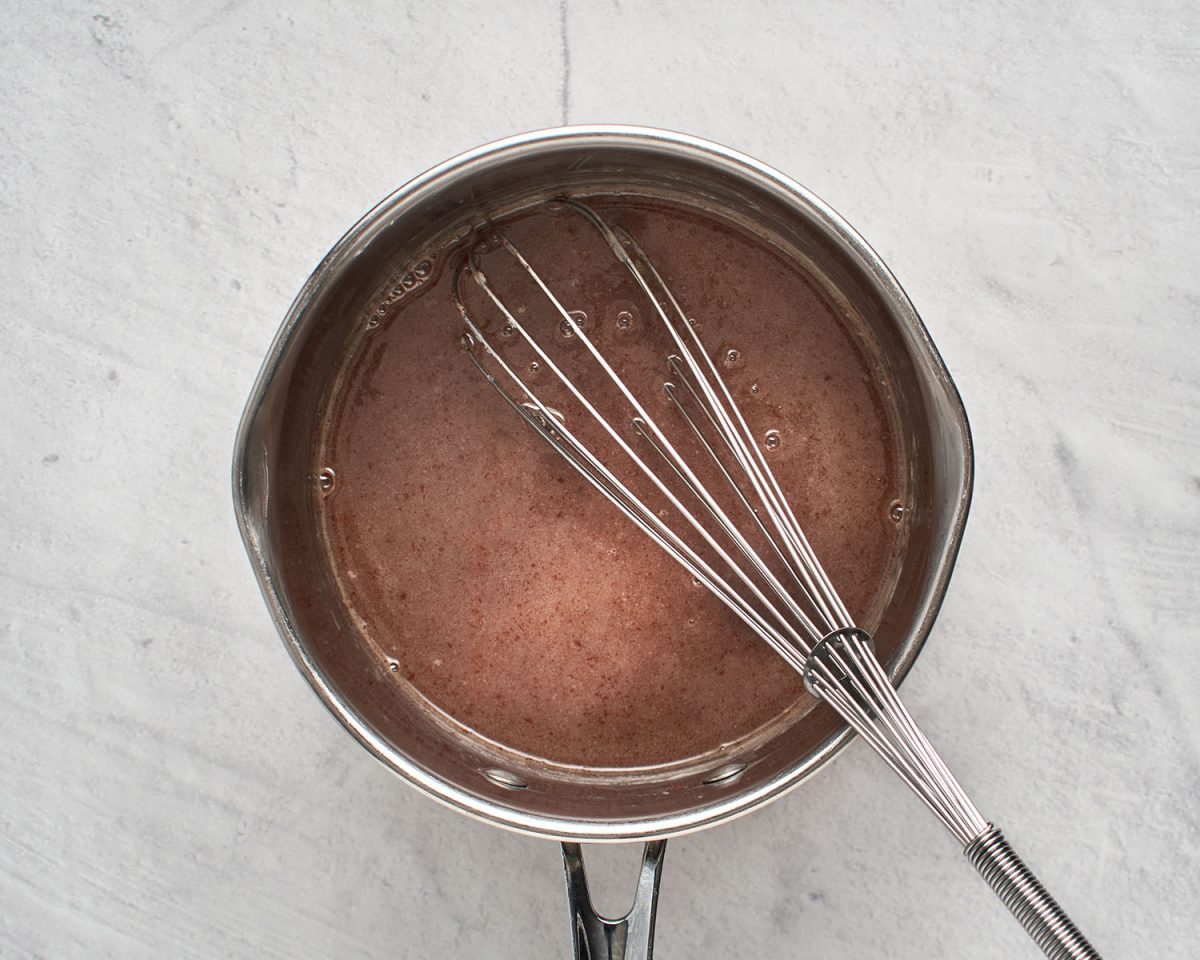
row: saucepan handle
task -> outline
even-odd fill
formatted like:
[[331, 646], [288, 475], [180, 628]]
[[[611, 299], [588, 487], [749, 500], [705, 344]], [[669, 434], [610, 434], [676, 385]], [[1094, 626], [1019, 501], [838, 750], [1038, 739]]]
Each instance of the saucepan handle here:
[[575, 960], [651, 960], [658, 891], [666, 840], [658, 840], [645, 843], [641, 869], [632, 908], [622, 917], [614, 920], [599, 916], [592, 908], [581, 847], [576, 843], [562, 843], [562, 852], [566, 877], [568, 903], [571, 914]]

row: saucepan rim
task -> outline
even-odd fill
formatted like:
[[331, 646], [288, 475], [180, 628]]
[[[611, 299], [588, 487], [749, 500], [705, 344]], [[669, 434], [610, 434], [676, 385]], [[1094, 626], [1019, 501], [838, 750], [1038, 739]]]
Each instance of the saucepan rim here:
[[263, 408], [274, 376], [303, 317], [327, 285], [336, 281], [359, 251], [407, 205], [471, 173], [482, 162], [565, 145], [642, 148], [700, 158], [789, 202], [812, 218], [866, 270], [895, 317], [916, 335], [954, 411], [953, 421], [961, 432], [963, 484], [949, 529], [947, 545], [932, 579], [931, 599], [920, 622], [896, 652], [889, 668], [894, 683], [902, 682], [924, 644], [940, 609], [960, 545], [973, 486], [973, 455], [969, 423], [958, 391], [914, 306], [881, 258], [835, 211], [802, 185], [750, 156], [699, 138], [662, 129], [622, 125], [552, 127], [499, 140], [455, 156], [406, 183], [365, 214], [331, 249], [311, 275], [290, 307], [264, 361], [239, 423], [233, 461], [233, 494], [238, 525], [263, 595], [293, 661], [332, 714], [375, 758], [426, 795], [473, 818], [524, 834], [559, 840], [610, 842], [656, 839], [682, 835], [736, 818], [758, 808], [798, 786], [842, 749], [854, 735], [845, 725], [802, 760], [755, 786], [680, 812], [634, 819], [578, 820], [514, 809], [441, 779], [413, 761], [374, 730], [370, 723], [334, 688], [289, 619], [274, 581], [274, 571], [255, 527], [247, 472], [255, 423]]

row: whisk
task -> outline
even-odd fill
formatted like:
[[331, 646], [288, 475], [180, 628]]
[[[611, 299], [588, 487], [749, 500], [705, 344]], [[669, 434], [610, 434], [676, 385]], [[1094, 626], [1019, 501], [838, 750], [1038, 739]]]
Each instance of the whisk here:
[[[661, 384], [673, 421], [670, 429], [650, 412], [651, 403], [632, 389], [584, 326], [502, 231], [493, 236], [537, 289], [563, 337], [577, 341], [621, 412], [613, 414], [565, 368], [490, 283], [476, 245], [454, 278], [454, 296], [465, 327], [462, 340], [466, 354], [503, 400], [575, 470], [800, 673], [809, 692], [828, 703], [904, 781], [962, 845], [963, 853], [1051, 960], [1098, 960], [1099, 955], [1011, 848], [999, 829], [982, 816], [904, 705], [875, 654], [871, 636], [859, 628], [833, 586], [699, 332], [647, 254], [627, 231], [611, 226], [593, 207], [574, 198], [556, 202], [594, 227], [653, 308], [653, 318], [667, 336], [669, 380]], [[469, 276], [504, 319], [504, 337], [520, 337], [532, 352], [537, 383], [495, 347], [464, 299], [460, 281]], [[553, 405], [561, 395], [586, 414], [575, 428]], [[651, 501], [669, 504], [669, 509], [655, 509]]]

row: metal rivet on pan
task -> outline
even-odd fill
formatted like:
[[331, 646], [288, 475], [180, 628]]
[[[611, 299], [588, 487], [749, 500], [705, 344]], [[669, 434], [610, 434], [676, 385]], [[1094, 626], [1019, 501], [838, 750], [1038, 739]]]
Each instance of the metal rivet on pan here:
[[514, 773], [498, 768], [489, 768], [481, 771], [484, 777], [493, 783], [501, 787], [512, 790], [523, 790], [528, 788], [528, 784]]

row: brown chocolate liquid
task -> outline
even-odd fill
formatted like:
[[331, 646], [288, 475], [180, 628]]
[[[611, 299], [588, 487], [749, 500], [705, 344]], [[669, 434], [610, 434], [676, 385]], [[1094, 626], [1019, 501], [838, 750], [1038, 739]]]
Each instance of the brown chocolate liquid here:
[[[366, 334], [349, 360], [330, 403], [318, 469], [333, 469], [335, 481], [319, 500], [325, 536], [344, 600], [406, 694], [423, 696], [455, 721], [512, 749], [565, 764], [630, 767], [682, 760], [747, 737], [784, 713], [798, 715], [809, 701], [798, 675], [741, 621], [584, 481], [505, 404], [465, 355], [451, 290], [454, 256], [447, 267]], [[811, 543], [852, 614], [871, 629], [890, 596], [902, 536], [888, 509], [902, 494], [897, 447], [868, 348], [803, 271], [763, 242], [713, 218], [659, 202], [626, 198], [597, 201], [605, 217], [637, 238], [691, 316], [769, 460]], [[576, 214], [541, 211], [506, 224], [505, 232], [570, 309], [586, 313], [585, 328], [629, 383], [645, 388], [652, 415], [665, 423], [674, 415], [662, 395], [668, 351], [652, 307], [591, 226]], [[579, 345], [564, 337], [552, 309], [502, 250], [485, 257], [487, 278], [524, 323], [554, 345], [588, 391], [604, 392]], [[539, 389], [557, 386], [519, 337], [506, 336], [502, 316], [467, 278], [463, 288], [472, 313], [504, 357]], [[597, 439], [607, 458], [618, 448]], [[568, 425], [584, 420], [573, 406]]]

